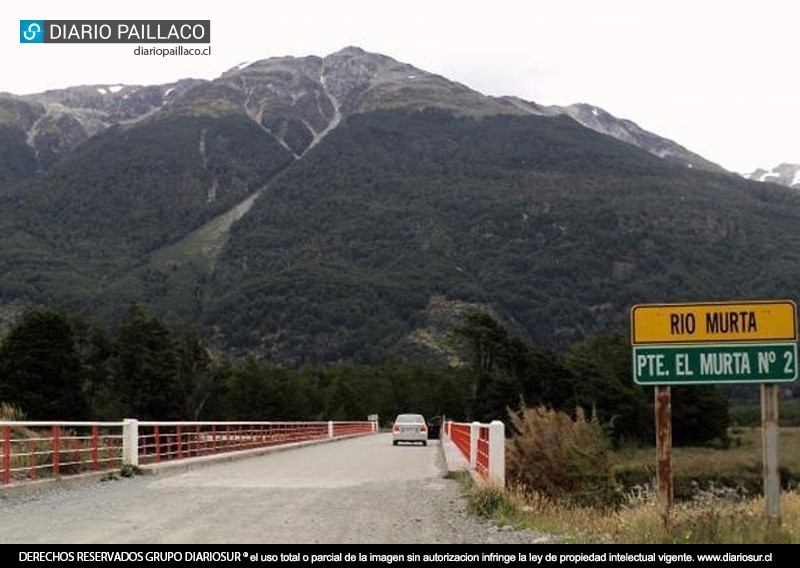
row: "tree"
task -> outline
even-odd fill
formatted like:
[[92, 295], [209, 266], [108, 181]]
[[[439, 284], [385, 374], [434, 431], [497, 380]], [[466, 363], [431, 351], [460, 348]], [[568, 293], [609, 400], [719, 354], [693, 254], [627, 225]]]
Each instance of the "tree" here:
[[[473, 373], [473, 379], [471, 391], [472, 409], [472, 417], [477, 418], [504, 413], [502, 404], [495, 400], [490, 400], [487, 396], [491, 383], [497, 379], [497, 372], [509, 368], [509, 336], [507, 330], [488, 313], [477, 309], [468, 313], [461, 324], [454, 329], [454, 336], [465, 344]], [[511, 385], [506, 383], [501, 390], [507, 392]]]
[[212, 359], [195, 328], [187, 327], [181, 334], [178, 347], [179, 357], [179, 380], [182, 397], [184, 402], [183, 415], [189, 420], [198, 420], [211, 397], [217, 396], [221, 393], [222, 375], [214, 367]]
[[225, 385], [226, 391], [223, 407], [227, 420], [266, 420], [262, 406], [263, 379], [260, 367], [253, 357], [248, 357], [240, 369], [233, 370], [227, 375]]
[[186, 418], [182, 414], [184, 404], [180, 382], [180, 363], [178, 346], [170, 337], [169, 332], [154, 318], [148, 319], [138, 305], [133, 304], [129, 309], [114, 346], [113, 370], [121, 411], [125, 416], [148, 420], [165, 420]]
[[486, 312], [476, 311], [467, 315], [463, 323], [454, 329], [455, 336], [465, 343], [472, 365], [473, 380], [472, 395], [472, 417], [481, 420], [489, 420], [506, 417], [506, 408], [516, 408], [522, 402], [529, 404], [542, 404], [564, 409], [563, 400], [572, 400], [571, 376], [564, 368], [558, 355], [551, 351], [536, 348], [518, 337], [512, 337], [504, 327]]
[[443, 415], [450, 419], [461, 421], [466, 419], [468, 414], [468, 403], [467, 396], [469, 388], [468, 385], [469, 378], [465, 379], [465, 373], [453, 369], [446, 371], [441, 379], [436, 393], [437, 409]]
[[[652, 390], [634, 385], [631, 373], [631, 348], [627, 340], [621, 335], [598, 334], [572, 346], [565, 360], [573, 379], [572, 387], [574, 399], [567, 401], [568, 407], [580, 406], [590, 411], [595, 408], [601, 420], [612, 423], [615, 438], [630, 438], [648, 441], [653, 440], [653, 401]], [[676, 445], [702, 444], [717, 438], [725, 438], [729, 420], [727, 400], [715, 386], [692, 385], [685, 387], [673, 387], [672, 407], [673, 440]]]
[[68, 318], [59, 312], [42, 309], [29, 313], [0, 344], [0, 401], [17, 406], [32, 420], [80, 420], [88, 417], [89, 409], [82, 388], [81, 363], [76, 349], [73, 331]]
[[672, 387], [672, 410], [673, 440], [676, 445], [686, 445], [701, 444], [716, 439], [725, 439], [727, 435], [727, 428], [729, 424], [728, 401], [715, 385], [694, 385], [682, 387]]
[[466, 342], [473, 367], [482, 375], [489, 376], [498, 365], [505, 366], [509, 355], [509, 336], [507, 330], [489, 314], [483, 311], [476, 310], [467, 314], [463, 323], [454, 329], [455, 336]]
[[561, 409], [572, 410], [577, 406], [581, 406], [588, 412], [596, 411], [601, 421], [612, 423], [614, 438], [652, 439], [653, 419], [652, 402], [643, 388], [634, 385], [631, 375], [631, 347], [622, 335], [598, 334], [571, 347], [565, 359], [565, 365], [571, 376], [571, 386], [572, 398], [561, 402]]
[[115, 395], [110, 381], [111, 377], [109, 365], [113, 354], [113, 346], [103, 328], [91, 324], [84, 319], [77, 316], [70, 316], [69, 320], [72, 327], [76, 351], [81, 365], [82, 389], [93, 418], [117, 418], [110, 410], [114, 403], [112, 399]]
[[326, 391], [325, 408], [325, 415], [332, 420], [348, 420], [363, 419], [371, 410], [364, 400], [368, 393], [364, 392], [367, 386], [362, 381], [357, 368], [347, 365], [342, 365], [331, 370], [331, 380]]

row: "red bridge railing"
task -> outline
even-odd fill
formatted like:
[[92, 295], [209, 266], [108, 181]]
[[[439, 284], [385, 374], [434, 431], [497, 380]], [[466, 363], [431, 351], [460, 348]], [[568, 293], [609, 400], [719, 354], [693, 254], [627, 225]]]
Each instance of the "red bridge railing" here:
[[468, 463], [470, 471], [478, 478], [482, 480], [490, 480], [501, 485], [505, 485], [505, 428], [502, 422], [494, 421], [488, 425], [476, 422], [468, 423], [460, 423], [448, 421], [444, 425], [444, 432], [443, 441], [452, 443]]
[[23, 479], [33, 480], [70, 474], [114, 468], [118, 468], [122, 462], [122, 423], [112, 422], [71, 422], [65, 423], [43, 422], [0, 422], [0, 442], [2, 446], [1, 483], [6, 484]]
[[455, 445], [466, 459], [468, 461], [470, 461], [470, 448], [471, 426], [469, 423], [451, 423], [447, 430], [450, 438]]
[[144, 465], [203, 456], [369, 434], [377, 431], [377, 422], [139, 422], [134, 419], [120, 422], [72, 422], [0, 421], [0, 485], [24, 481], [52, 478], [75, 474], [118, 469], [124, 464]]

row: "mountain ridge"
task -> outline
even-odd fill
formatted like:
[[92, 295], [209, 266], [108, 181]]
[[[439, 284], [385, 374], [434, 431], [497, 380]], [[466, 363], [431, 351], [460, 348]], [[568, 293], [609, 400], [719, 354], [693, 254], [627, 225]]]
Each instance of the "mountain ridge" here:
[[[141, 302], [174, 327], [192, 321], [220, 348], [288, 364], [345, 360], [367, 363], [418, 352], [425, 343], [446, 357], [442, 344], [428, 340], [429, 311], [440, 305], [483, 307], [510, 324], [516, 334], [560, 349], [595, 332], [624, 332], [631, 303], [788, 295], [800, 267], [794, 228], [800, 220], [800, 194], [774, 185], [751, 182], [712, 167], [690, 167], [682, 148], [591, 106], [545, 107], [518, 99], [490, 97], [388, 57], [349, 48], [326, 57], [274, 58], [232, 68], [216, 80], [164, 85], [135, 94], [134, 87], [91, 86], [28, 100], [0, 97], [0, 124], [11, 136], [0, 139], [0, 270], [0, 303], [45, 303], [86, 313], [104, 322], [119, 322], [130, 302]], [[27, 145], [35, 121], [59, 113], [78, 122], [53, 120], [53, 145]], [[53, 161], [41, 162], [48, 147]], [[63, 111], [72, 103], [80, 112]], [[640, 146], [623, 140], [638, 137]]]
[[[616, 117], [597, 106], [582, 104], [542, 106], [515, 96], [490, 97], [457, 83], [381, 54], [370, 53], [352, 45], [326, 56], [273, 57], [235, 66], [211, 80], [185, 79], [158, 85], [85, 85], [27, 95], [0, 94], [0, 124], [9, 123], [25, 130], [26, 144], [32, 149], [37, 171], [45, 170], [77, 146], [112, 125], [130, 123], [171, 107], [199, 109], [204, 96], [210, 91], [216, 98], [222, 85], [240, 93], [229, 97], [233, 106], [241, 106], [255, 122], [297, 157], [315, 145], [345, 116], [357, 112], [409, 106], [443, 108], [458, 113], [478, 115], [531, 113], [546, 116], [567, 115], [586, 127], [640, 147], [661, 158], [712, 171], [724, 171], [721, 167], [693, 153], [676, 143], [641, 128], [632, 121]], [[14, 168], [32, 174], [28, 165]]]

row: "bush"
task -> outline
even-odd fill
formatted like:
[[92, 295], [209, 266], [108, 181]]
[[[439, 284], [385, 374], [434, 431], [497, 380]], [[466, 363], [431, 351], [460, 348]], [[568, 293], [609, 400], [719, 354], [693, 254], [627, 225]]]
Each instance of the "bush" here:
[[499, 514], [508, 514], [512, 512], [513, 506], [507, 498], [503, 488], [493, 484], [480, 484], [472, 483], [467, 490], [467, 497], [468, 511], [472, 514], [484, 518], [492, 518]]
[[4, 402], [0, 402], [0, 420], [9, 421], [25, 421], [25, 414], [22, 410], [15, 406]]
[[137, 466], [130, 464], [123, 464], [120, 468], [119, 473], [123, 478], [128, 478], [136, 476], [143, 475], [143, 471]]
[[622, 500], [622, 492], [614, 480], [606, 433], [596, 417], [587, 419], [582, 409], [578, 408], [574, 418], [564, 413], [542, 407], [521, 409], [517, 412], [508, 411], [514, 434], [507, 443], [507, 473], [509, 481], [525, 490], [580, 506], [598, 506], [619, 505]]

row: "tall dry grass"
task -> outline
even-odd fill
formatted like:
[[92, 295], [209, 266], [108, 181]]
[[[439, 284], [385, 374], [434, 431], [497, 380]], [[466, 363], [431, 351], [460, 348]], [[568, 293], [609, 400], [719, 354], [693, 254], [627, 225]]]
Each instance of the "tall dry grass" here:
[[565, 413], [542, 407], [537, 407], [508, 412], [513, 434], [506, 444], [506, 460], [507, 478], [512, 485], [522, 488], [527, 492], [567, 502], [573, 505], [600, 506], [616, 505], [621, 502], [622, 494], [614, 479], [606, 433], [596, 417], [587, 418], [582, 409], [577, 408], [574, 418]]
[[782, 497], [781, 510], [781, 526], [776, 530], [768, 530], [763, 497], [739, 501], [712, 500], [677, 504], [671, 512], [666, 528], [659, 507], [653, 496], [634, 496], [616, 510], [601, 510], [591, 507], [576, 507], [517, 489], [506, 492], [507, 504], [496, 506], [494, 518], [503, 524], [512, 524], [551, 533], [566, 541], [588, 543], [712, 543], [735, 544], [772, 543], [800, 543], [800, 492], [786, 492]]
[[[781, 525], [776, 529], [767, 529], [764, 498], [757, 496], [759, 487], [752, 491], [708, 491], [703, 480], [731, 490], [743, 485], [754, 475], [760, 482], [761, 456], [760, 431], [756, 429], [737, 429], [731, 432], [738, 440], [731, 448], [675, 448], [675, 478], [693, 486], [673, 508], [666, 527], [652, 489], [654, 452], [652, 448], [625, 447], [613, 453], [604, 448], [601, 424], [580, 414], [575, 418], [544, 409], [526, 409], [511, 416], [516, 435], [507, 442], [510, 489], [500, 491], [495, 487], [470, 486], [466, 492], [471, 511], [496, 521], [548, 533], [562, 541], [586, 543], [720, 543], [725, 544], [800, 543], [800, 493], [793, 481], [800, 466], [800, 428], [781, 428], [780, 455], [785, 486], [781, 506]], [[588, 478], [612, 479], [612, 473], [638, 471], [644, 483], [634, 485], [615, 507], [599, 508], [593, 503], [570, 497], [565, 488], [581, 491]]]
[[20, 421], [25, 420], [25, 414], [18, 408], [8, 403], [2, 402], [0, 405], [0, 420], [7, 421]]

